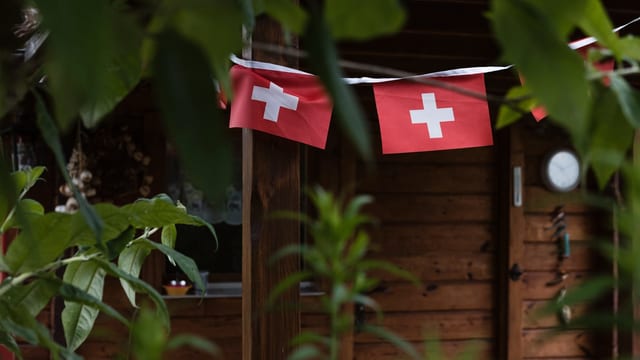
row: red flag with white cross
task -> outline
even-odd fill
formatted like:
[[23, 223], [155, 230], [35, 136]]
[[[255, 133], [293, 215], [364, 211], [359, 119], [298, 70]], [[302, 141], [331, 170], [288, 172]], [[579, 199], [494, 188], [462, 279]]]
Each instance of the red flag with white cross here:
[[[470, 97], [451, 90], [407, 80], [401, 80], [374, 84], [373, 86], [381, 133], [383, 154], [414, 152], [487, 146], [493, 144], [492, 131], [487, 100]], [[486, 94], [483, 73], [474, 75], [439, 77], [434, 79], [481, 94]]]
[[230, 127], [250, 128], [320, 148], [324, 149], [328, 133], [332, 109], [332, 104], [318, 80], [315, 76], [297, 70], [271, 64], [256, 62], [245, 62], [253, 66], [234, 65], [231, 70], [231, 74], [234, 97], [231, 107], [230, 122]]

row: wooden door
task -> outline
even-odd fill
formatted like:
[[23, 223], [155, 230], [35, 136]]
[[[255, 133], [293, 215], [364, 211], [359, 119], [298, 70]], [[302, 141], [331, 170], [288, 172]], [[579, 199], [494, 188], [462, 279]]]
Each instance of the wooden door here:
[[[603, 232], [599, 225], [606, 219], [581, 201], [579, 190], [568, 193], [555, 193], [546, 189], [540, 179], [540, 164], [545, 155], [552, 149], [569, 146], [568, 137], [559, 130], [548, 125], [525, 123], [509, 128], [509, 138], [505, 143], [509, 150], [508, 157], [503, 163], [509, 178], [509, 196], [503, 196], [502, 205], [509, 220], [502, 232], [503, 240], [506, 249], [501, 266], [501, 288], [506, 290], [503, 305], [506, 310], [502, 319], [501, 336], [502, 341], [501, 358], [512, 359], [605, 358], [611, 355], [611, 334], [607, 331], [600, 333], [581, 328], [563, 331], [551, 337], [551, 331], [557, 330], [564, 322], [561, 312], [541, 317], [540, 310], [550, 302], [555, 301], [565, 291], [570, 291], [603, 267], [603, 263], [589, 242]], [[563, 237], [557, 236], [565, 232], [570, 236], [570, 257], [564, 258], [559, 254], [563, 249]], [[569, 311], [574, 319], [589, 310], [582, 306], [572, 306]], [[600, 310], [607, 310], [606, 302]], [[520, 191], [521, 199], [515, 196]]]

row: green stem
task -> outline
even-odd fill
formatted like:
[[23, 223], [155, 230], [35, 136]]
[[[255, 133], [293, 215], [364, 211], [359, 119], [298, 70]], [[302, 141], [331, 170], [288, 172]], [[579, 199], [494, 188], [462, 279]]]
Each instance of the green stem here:
[[98, 256], [100, 254], [96, 253], [97, 254], [75, 256], [57, 261], [46, 265], [42, 268], [38, 270], [31, 272], [26, 272], [12, 278], [7, 282], [3, 283], [0, 289], [0, 297], [12, 288], [20, 285], [31, 278], [40, 274], [52, 271], [72, 263], [82, 261], [88, 261]]

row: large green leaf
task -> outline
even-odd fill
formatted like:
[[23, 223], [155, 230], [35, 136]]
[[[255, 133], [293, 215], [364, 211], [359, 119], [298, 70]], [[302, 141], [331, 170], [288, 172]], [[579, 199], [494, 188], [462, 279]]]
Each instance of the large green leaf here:
[[171, 199], [165, 195], [162, 194], [150, 199], [143, 198], [122, 207], [122, 210], [128, 214], [130, 223], [137, 228], [154, 227], [160, 228], [167, 225], [174, 224], [179, 224], [200, 226], [203, 225], [203, 220], [193, 215], [189, 215], [183, 207], [175, 205]]
[[530, 91], [524, 86], [516, 86], [511, 88], [505, 96], [505, 100], [512, 101], [523, 99], [516, 104], [509, 105], [505, 104], [501, 105], [499, 109], [498, 117], [496, 121], [496, 128], [500, 129], [512, 124], [519, 120], [522, 116], [526, 114], [536, 106], [537, 102], [530, 94]]
[[134, 359], [159, 360], [163, 359], [162, 355], [167, 345], [167, 340], [168, 334], [161, 321], [149, 308], [143, 307], [138, 313], [131, 330], [131, 351]]
[[365, 5], [361, 1], [355, 0], [328, 0], [324, 2], [326, 18], [328, 24], [332, 35], [336, 38], [341, 39], [355, 39], [362, 40], [385, 34], [393, 33], [399, 30], [404, 23], [405, 19], [405, 11], [398, 0], [368, 0]]
[[[144, 261], [151, 251], [151, 247], [146, 243], [138, 240], [126, 248], [122, 251], [118, 259], [118, 267], [127, 273], [137, 278], [139, 275]], [[137, 307], [136, 300], [136, 293], [134, 288], [130, 284], [130, 282], [124, 279], [120, 279], [120, 282], [123, 289], [132, 306]]]
[[589, 148], [588, 159], [594, 171], [598, 184], [601, 189], [605, 187], [612, 175], [618, 170], [625, 158], [627, 153], [633, 142], [634, 131], [629, 122], [624, 115], [615, 93], [602, 85], [596, 85], [596, 96], [592, 113], [592, 120], [593, 125], [592, 140]]
[[[61, 315], [67, 347], [72, 350], [76, 349], [85, 341], [92, 329], [99, 312], [97, 307], [75, 302], [65, 301], [65, 307]], [[66, 283], [70, 284], [96, 299], [101, 301], [104, 288], [105, 271], [96, 262], [90, 261], [84, 262], [76, 262], [69, 264], [64, 274], [63, 279]]]
[[[0, 345], [1, 345], [5, 347], [14, 354], [19, 358], [17, 359], [22, 359], [22, 356], [20, 348], [17, 343], [14, 337], [12, 336], [7, 332], [3, 330], [0, 330]], [[0, 320], [0, 329], [2, 329], [2, 320]]]
[[[92, 307], [109, 316], [117, 320], [126, 326], [130, 325], [128, 320], [112, 307], [89, 293], [84, 291], [73, 285], [59, 282], [58, 294], [65, 300], [65, 304], [71, 302], [85, 306]], [[51, 282], [55, 284], [55, 281]]]
[[[170, 24], [183, 36], [201, 48], [206, 56], [215, 76], [227, 94], [231, 94], [231, 90], [228, 70], [230, 54], [239, 52], [243, 46], [242, 31], [243, 24], [247, 18], [247, 5], [243, 5], [241, 1], [235, 0], [218, 0], [214, 2], [206, 0], [169, 0], [165, 2], [174, 5], [178, 3], [177, 7], [168, 7], [168, 11], [172, 14]], [[209, 80], [209, 71], [204, 71], [200, 74], [202, 80]]]
[[157, 314], [161, 324], [168, 330], [170, 328], [169, 313], [166, 304], [159, 293], [151, 286], [142, 280], [124, 271], [111, 262], [100, 258], [95, 258], [91, 260], [97, 264], [109, 274], [115, 277], [128, 281], [135, 291], [144, 293], [148, 295], [150, 299], [154, 302]]
[[77, 112], [78, 108], [87, 102], [100, 97], [107, 81], [107, 74], [105, 70], [110, 66], [110, 60], [116, 58], [113, 49], [116, 42], [113, 36], [113, 15], [109, 0], [96, 0], [92, 1], [78, 0], [70, 0], [62, 2], [54, 2], [46, 0], [35, 0], [36, 4], [41, 12], [43, 21], [42, 27], [50, 32], [47, 47], [47, 61], [45, 66], [55, 104], [56, 118], [63, 129], [67, 129]]
[[60, 213], [47, 213], [46, 215], [32, 219], [28, 232], [22, 230], [9, 246], [5, 258], [5, 262], [13, 272], [23, 272], [36, 270], [53, 261], [63, 254], [64, 250], [71, 245], [70, 228], [71, 230], [71, 215]]
[[622, 46], [616, 33], [613, 32], [613, 26], [601, 1], [597, 0], [587, 0], [582, 2], [586, 4], [585, 14], [579, 23], [580, 26], [585, 33], [598, 39], [598, 43], [602, 46], [608, 48], [618, 58], [622, 58], [623, 52]]
[[183, 254], [169, 247], [162, 244], [158, 243], [145, 239], [143, 239], [144, 242], [153, 248], [157, 249], [167, 256], [173, 259], [178, 266], [182, 271], [196, 286], [196, 288], [202, 289], [207, 288], [203, 282], [196, 264], [194, 260]]
[[4, 296], [6, 300], [11, 303], [19, 303], [26, 309], [31, 316], [35, 316], [41, 312], [51, 299], [57, 292], [59, 287], [48, 279], [44, 278], [38, 278], [25, 285], [15, 286], [6, 292]]
[[89, 227], [95, 234], [96, 243], [99, 247], [103, 247], [103, 225], [101, 220], [93, 208], [71, 180], [66, 167], [66, 162], [58, 131], [53, 121], [50, 116], [43, 100], [37, 92], [33, 92], [36, 99], [37, 125], [44, 140], [52, 151], [57, 165], [61, 172], [66, 182], [71, 188], [75, 197], [79, 204], [80, 212], [84, 217]]
[[142, 74], [142, 61], [141, 56], [142, 34], [140, 30], [130, 17], [123, 11], [113, 11], [112, 18], [116, 40], [114, 46], [114, 56], [109, 62], [109, 66], [104, 69], [105, 75], [105, 81], [99, 95], [85, 103], [80, 110], [80, 115], [85, 126], [93, 127], [121, 101], [140, 81]]
[[134, 239], [136, 232], [134, 228], [130, 226], [126, 229], [119, 235], [115, 238], [107, 242], [108, 258], [112, 260], [119, 256], [128, 244]]
[[640, 92], [630, 86], [628, 82], [622, 77], [616, 74], [612, 74], [609, 76], [611, 88], [616, 96], [620, 105], [622, 111], [628, 122], [635, 128], [640, 128]]
[[303, 32], [307, 21], [307, 14], [301, 6], [294, 1], [286, 0], [264, 0], [264, 9], [267, 14], [281, 23], [284, 28], [295, 33], [299, 34]]
[[22, 224], [18, 221], [18, 217], [23, 216], [22, 219], [29, 221], [25, 218], [31, 218], [44, 215], [44, 207], [38, 202], [34, 200], [30, 199], [21, 199], [16, 205], [14, 210], [6, 220], [4, 224], [0, 228], [0, 233], [4, 232], [6, 229], [13, 228], [21, 228], [27, 224]]
[[[590, 107], [589, 89], [582, 58], [567, 46], [565, 35], [554, 26], [541, 10], [528, 1], [497, 0], [492, 2], [491, 13], [494, 32], [503, 49], [505, 60], [513, 63], [526, 80], [527, 86], [546, 109], [553, 119], [569, 130], [577, 146], [583, 146], [586, 141], [586, 134], [588, 123], [588, 111]], [[578, 9], [585, 6], [584, 2], [575, 0], [570, 2]], [[554, 71], [549, 71], [548, 64], [553, 64]], [[562, 74], [561, 78], [556, 74]]]
[[[130, 223], [129, 212], [122, 208], [109, 203], [101, 203], [93, 206], [95, 213], [101, 219], [103, 237], [109, 251], [109, 246], [114, 246], [108, 242], [119, 237], [126, 229], [130, 227]], [[96, 244], [96, 235], [89, 225], [85, 220], [84, 214], [76, 213], [72, 216], [70, 234], [74, 245], [90, 246]]]
[[370, 134], [363, 112], [352, 89], [346, 85], [342, 78], [342, 73], [338, 64], [338, 57], [336, 49], [323, 18], [317, 8], [312, 12], [308, 24], [304, 37], [304, 42], [309, 53], [309, 61], [314, 71], [320, 78], [332, 99], [338, 122], [344, 132], [354, 145], [357, 151], [363, 159], [369, 162], [373, 159], [372, 152]]
[[220, 109], [216, 107], [216, 91], [210, 77], [210, 71], [205, 56], [199, 48], [176, 32], [165, 32], [159, 36], [158, 49], [154, 65], [157, 97], [165, 123], [171, 136], [178, 146], [181, 161], [193, 183], [210, 197], [221, 195], [231, 179], [232, 167], [229, 137], [227, 135], [227, 126]]

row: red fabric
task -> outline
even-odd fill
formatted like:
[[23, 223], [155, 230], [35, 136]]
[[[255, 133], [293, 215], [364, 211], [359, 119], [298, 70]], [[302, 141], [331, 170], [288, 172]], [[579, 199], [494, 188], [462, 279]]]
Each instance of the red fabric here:
[[[324, 150], [328, 133], [332, 109], [330, 100], [315, 76], [281, 71], [248, 68], [238, 65], [234, 65], [231, 70], [232, 84], [234, 91], [234, 99], [231, 105], [230, 127], [250, 128], [313, 146]], [[286, 98], [286, 106], [277, 106], [274, 114], [272, 106], [271, 115], [267, 115], [267, 102], [263, 100], [266, 93], [272, 94], [280, 90], [279, 98]]]
[[[493, 145], [492, 130], [487, 102], [481, 99], [474, 98], [449, 90], [406, 80], [378, 83], [373, 86], [382, 139], [382, 151], [386, 154], [465, 148]], [[436, 78], [437, 80], [480, 93], [485, 95], [484, 75], [471, 75]], [[423, 111], [427, 101], [427, 108], [433, 105], [435, 99], [435, 117], [443, 121], [434, 121], [432, 132], [424, 119], [430, 115]]]

